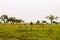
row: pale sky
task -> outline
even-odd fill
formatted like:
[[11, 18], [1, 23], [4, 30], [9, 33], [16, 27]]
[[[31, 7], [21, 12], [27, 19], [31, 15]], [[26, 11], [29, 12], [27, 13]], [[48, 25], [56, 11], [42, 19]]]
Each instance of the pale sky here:
[[[41, 20], [46, 20], [46, 18], [45, 17], [51, 14], [57, 16], [59, 16], [60, 18], [60, 0], [0, 0], [0, 15], [6, 14], [7, 15], [10, 17], [12, 16], [13, 17], [19, 18], [24, 20], [26, 22], [31, 22], [29, 21], [36, 22], [38, 20], [43, 21]], [[60, 21], [60, 19], [57, 20]]]

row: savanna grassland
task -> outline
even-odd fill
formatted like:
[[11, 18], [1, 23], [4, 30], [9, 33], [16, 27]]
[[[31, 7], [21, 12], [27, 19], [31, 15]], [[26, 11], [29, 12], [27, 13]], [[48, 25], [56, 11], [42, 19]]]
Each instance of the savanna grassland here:
[[55, 24], [51, 25], [53, 26], [52, 28], [50, 24], [48, 24], [40, 25], [42, 24], [38, 25], [34, 25], [26, 24], [28, 25], [18, 24], [0, 24], [0, 40], [60, 40], [60, 24]]

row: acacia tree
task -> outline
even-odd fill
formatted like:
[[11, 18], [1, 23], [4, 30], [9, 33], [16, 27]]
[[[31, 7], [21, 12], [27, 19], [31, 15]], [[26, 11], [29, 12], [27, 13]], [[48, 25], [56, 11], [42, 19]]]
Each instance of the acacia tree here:
[[40, 24], [40, 22], [41, 21], [37, 20], [36, 24]]
[[15, 17], [11, 17], [7, 19], [9, 20], [7, 21], [10, 21], [13, 25], [15, 21], [16, 23], [16, 18]]
[[12, 23], [10, 24], [19, 23], [24, 22], [24, 21], [20, 19], [16, 19], [15, 17], [12, 17], [8, 18], [8, 22], [9, 21]]
[[14, 22], [18, 23], [25, 22], [21, 19], [16, 19], [16, 21]]
[[42, 23], [42, 24], [46, 24], [48, 22], [43, 20]]
[[6, 23], [8, 19], [8, 16], [6, 15], [2, 15], [0, 18], [3, 19], [1, 20], [5, 22], [3, 23]]
[[51, 22], [51, 26], [52, 28], [52, 23], [55, 18], [56, 20], [60, 17], [56, 16], [56, 18], [54, 15], [50, 15], [45, 17], [48, 18]]
[[56, 21], [59, 17], [57, 16], [55, 17]]

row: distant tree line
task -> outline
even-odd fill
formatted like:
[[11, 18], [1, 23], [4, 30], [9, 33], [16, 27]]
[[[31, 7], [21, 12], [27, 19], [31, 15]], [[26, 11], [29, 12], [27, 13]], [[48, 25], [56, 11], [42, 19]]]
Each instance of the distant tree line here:
[[[53, 23], [55, 24], [59, 24], [60, 22], [53, 21], [55, 18], [56, 20], [60, 17], [52, 15], [47, 16], [45, 17], [51, 21], [51, 28]], [[47, 21], [43, 20], [42, 21], [41, 23], [39, 22], [41, 21], [37, 20], [36, 24], [44, 24], [48, 24]], [[30, 22], [30, 24], [33, 24], [33, 22]]]
[[2, 15], [1, 17], [0, 15], [0, 20], [4, 22], [5, 23], [3, 24], [8, 23], [10, 22], [11, 24], [18, 23], [18, 24], [25, 21], [21, 20], [23, 19], [18, 19], [14, 17], [9, 17], [6, 15]]
[[[24, 20], [15, 18], [16, 17], [9, 17], [6, 15], [2, 15], [1, 17], [0, 15], [0, 20], [4, 22], [4, 24], [6, 23], [17, 24], [21, 24], [19, 23], [24, 22]], [[56, 18], [54, 15], [50, 15], [45, 17], [47, 18], [51, 21], [51, 25], [52, 27], [52, 23], [58, 24], [58, 22], [52, 20], [56, 19], [56, 20], [60, 17], [56, 16]], [[47, 21], [43, 20], [42, 21], [41, 23], [38, 19], [36, 22], [37, 23], [30, 22], [31, 25], [36, 24], [48, 24]], [[0, 21], [0, 23], [1, 23], [1, 22]]]

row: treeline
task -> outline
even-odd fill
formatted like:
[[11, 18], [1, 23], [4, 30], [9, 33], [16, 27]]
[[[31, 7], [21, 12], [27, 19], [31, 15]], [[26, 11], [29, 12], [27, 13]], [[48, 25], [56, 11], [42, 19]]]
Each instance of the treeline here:
[[21, 20], [23, 19], [18, 19], [14, 17], [9, 17], [6, 15], [2, 15], [1, 17], [0, 15], [0, 19], [1, 23], [0, 21], [1, 24], [3, 20], [4, 25], [6, 23], [16, 24], [17, 22], [18, 24], [25, 21]]
[[[0, 15], [0, 19], [1, 23], [0, 21], [1, 24], [3, 20], [4, 25], [6, 23], [17, 24], [21, 24], [19, 23], [24, 22], [24, 20], [15, 18], [16, 17], [8, 17], [8, 15], [2, 15], [1, 17]], [[56, 16], [56, 18], [54, 15], [51, 15], [44, 17], [47, 18], [51, 21], [51, 26], [52, 24], [53, 23], [57, 24], [60, 23], [52, 20], [56, 19], [56, 20], [60, 17]], [[42, 20], [42, 22], [41, 22], [37, 19], [36, 23], [30, 22], [31, 25], [36, 24], [48, 24], [46, 20]]]

